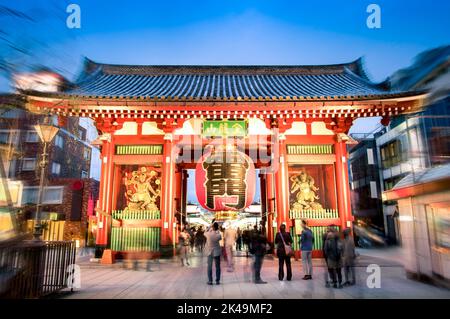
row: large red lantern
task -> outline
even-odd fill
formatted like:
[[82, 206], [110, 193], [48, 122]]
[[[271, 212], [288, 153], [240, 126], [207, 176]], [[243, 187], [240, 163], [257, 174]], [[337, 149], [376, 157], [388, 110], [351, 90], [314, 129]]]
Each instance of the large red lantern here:
[[201, 157], [196, 166], [195, 179], [196, 177], [196, 194], [200, 205], [204, 208], [210, 211], [240, 211], [247, 207], [252, 203], [255, 192], [255, 167], [250, 157], [234, 148], [218, 147]]

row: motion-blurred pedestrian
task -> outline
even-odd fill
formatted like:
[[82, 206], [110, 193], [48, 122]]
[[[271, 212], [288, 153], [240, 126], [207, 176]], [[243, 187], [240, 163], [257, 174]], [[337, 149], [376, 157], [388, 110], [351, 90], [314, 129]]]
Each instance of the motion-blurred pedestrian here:
[[[325, 233], [322, 236], [322, 251], [323, 255], [327, 270], [328, 270], [327, 259], [326, 253], [325, 250], [325, 245], [327, 237], [329, 233], [333, 233], [335, 230], [332, 226], [328, 226]], [[330, 286], [331, 279], [328, 271], [325, 271], [324, 274], [325, 286], [328, 287]]]
[[187, 227], [185, 226], [182, 231], [179, 235], [179, 254], [181, 261], [182, 268], [185, 264], [189, 267], [189, 254], [190, 238], [191, 238], [189, 233]]
[[328, 271], [334, 288], [342, 288], [342, 275], [341, 271], [342, 265], [342, 244], [337, 233], [331, 232], [327, 236], [324, 249], [326, 254]]
[[258, 231], [256, 227], [252, 234], [251, 246], [251, 251], [250, 251], [253, 255], [254, 261], [253, 266], [254, 284], [265, 284], [268, 282], [261, 280], [261, 271], [264, 258], [266, 251], [267, 238], [265, 236], [262, 232]]
[[236, 250], [241, 251], [242, 249], [242, 231], [238, 226], [237, 231], [237, 237], [236, 246]]
[[348, 228], [343, 231], [344, 238], [343, 243], [342, 260], [344, 269], [344, 273], [345, 279], [344, 286], [354, 285], [356, 280], [355, 279], [355, 270], [354, 265], [356, 256], [354, 240], [353, 239], [350, 228]]
[[229, 227], [225, 229], [224, 236], [224, 242], [227, 259], [227, 271], [230, 272], [234, 271], [233, 246], [234, 247], [235, 246], [237, 238], [237, 232], [233, 227], [229, 226]]

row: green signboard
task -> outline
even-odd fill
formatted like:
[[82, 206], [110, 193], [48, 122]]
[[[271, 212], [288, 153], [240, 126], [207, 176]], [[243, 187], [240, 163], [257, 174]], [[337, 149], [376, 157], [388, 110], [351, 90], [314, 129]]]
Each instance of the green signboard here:
[[247, 134], [247, 124], [245, 120], [204, 120], [203, 123], [202, 134], [206, 137], [245, 137]]

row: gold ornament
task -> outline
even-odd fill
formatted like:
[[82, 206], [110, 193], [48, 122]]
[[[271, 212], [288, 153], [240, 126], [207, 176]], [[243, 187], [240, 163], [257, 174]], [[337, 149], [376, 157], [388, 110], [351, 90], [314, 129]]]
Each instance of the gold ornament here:
[[[155, 211], [159, 210], [156, 204], [156, 200], [160, 195], [160, 179], [157, 172], [153, 170], [148, 171], [146, 167], [141, 167], [140, 169], [131, 173], [131, 177], [125, 177], [125, 184], [128, 189], [125, 195], [127, 199], [127, 206], [124, 211], [149, 210]], [[156, 189], [153, 188], [152, 183], [158, 186]]]
[[323, 209], [322, 205], [316, 201], [320, 197], [314, 193], [320, 189], [315, 186], [315, 182], [313, 178], [304, 171], [303, 171], [298, 174], [290, 177], [291, 183], [291, 193], [293, 194], [297, 192], [296, 197], [296, 202], [293, 203], [291, 209], [296, 210], [318, 210]]

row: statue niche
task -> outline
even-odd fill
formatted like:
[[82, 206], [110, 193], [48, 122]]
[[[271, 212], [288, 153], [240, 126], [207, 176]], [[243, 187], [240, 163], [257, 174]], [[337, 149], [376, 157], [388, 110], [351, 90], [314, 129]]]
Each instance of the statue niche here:
[[313, 178], [303, 170], [298, 174], [294, 175], [290, 177], [291, 184], [291, 188], [290, 190], [292, 194], [296, 194], [296, 201], [292, 204], [291, 209], [296, 210], [319, 210], [323, 209], [322, 205], [316, 201], [320, 198], [316, 193], [319, 189], [319, 188], [315, 186], [315, 182]]
[[142, 167], [137, 170], [125, 174], [124, 183], [126, 187], [125, 197], [127, 201], [127, 205], [123, 212], [144, 210], [157, 211], [159, 209], [156, 203], [161, 191], [160, 188], [161, 180], [157, 171], [144, 167]]

